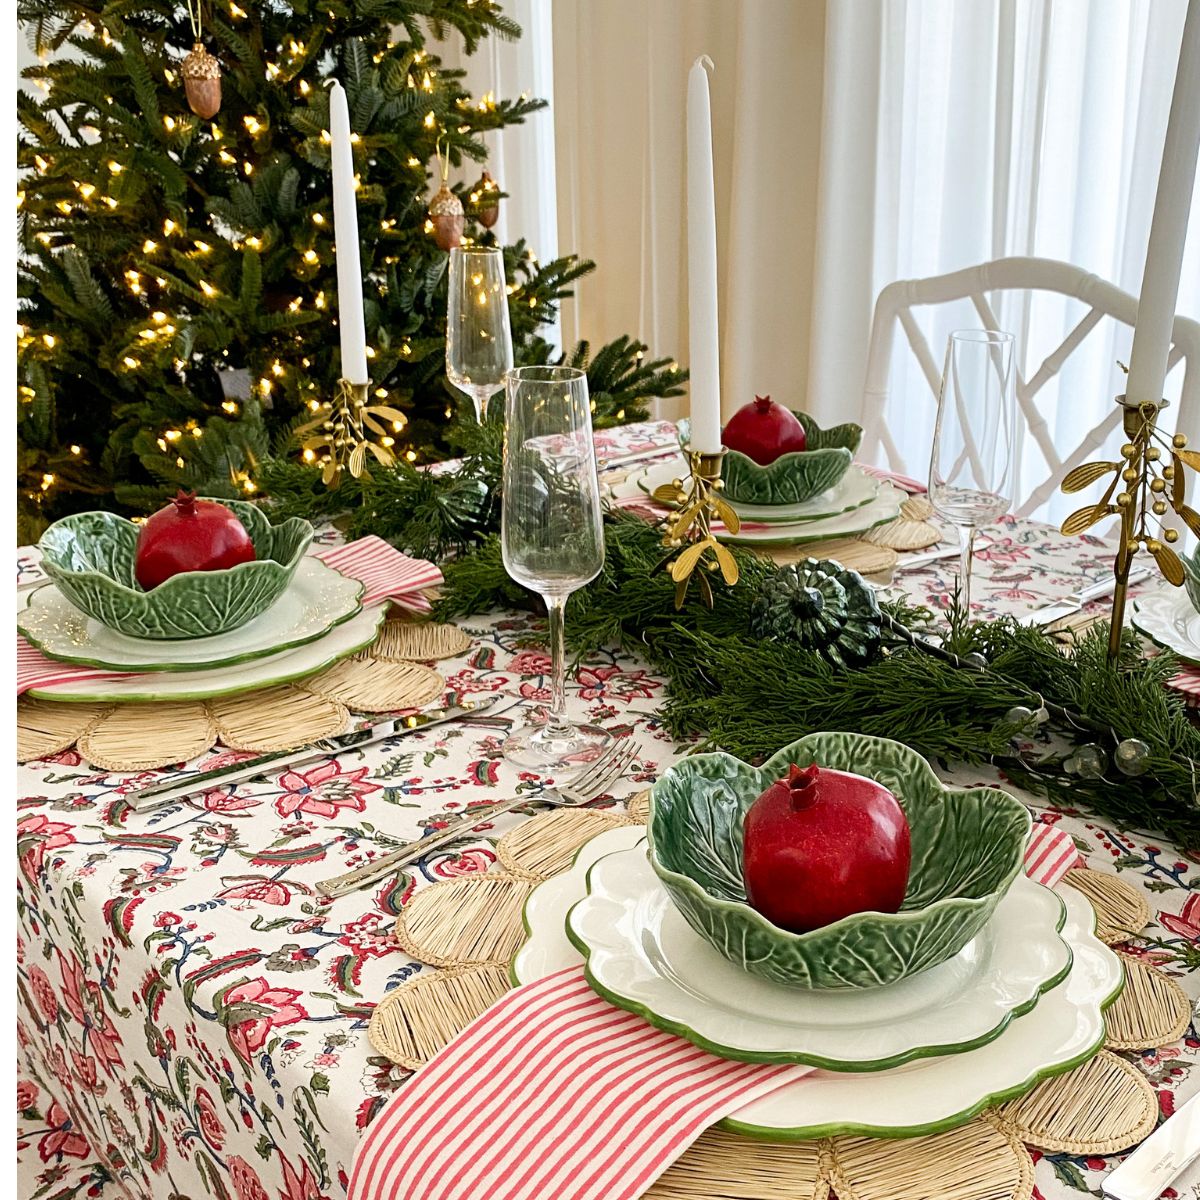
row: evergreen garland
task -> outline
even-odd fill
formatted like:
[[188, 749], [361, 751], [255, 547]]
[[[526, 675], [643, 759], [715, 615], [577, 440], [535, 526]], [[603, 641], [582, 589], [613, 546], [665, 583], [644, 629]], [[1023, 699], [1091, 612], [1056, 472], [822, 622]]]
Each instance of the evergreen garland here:
[[[850, 730], [898, 739], [929, 758], [971, 764], [994, 762], [1017, 784], [1067, 805], [1087, 808], [1127, 826], [1160, 831], [1187, 849], [1200, 849], [1200, 817], [1194, 768], [1200, 761], [1200, 732], [1191, 724], [1181, 700], [1163, 685], [1176, 668], [1171, 654], [1143, 660], [1131, 633], [1120, 668], [1106, 661], [1107, 630], [1090, 631], [1068, 655], [1037, 628], [1020, 626], [1010, 618], [969, 624], [955, 615], [950, 641], [959, 654], [979, 650], [990, 664], [982, 671], [956, 665], [886, 628], [881, 654], [859, 669], [843, 669], [787, 641], [755, 639], [749, 633], [750, 605], [776, 566], [748, 551], [734, 548], [742, 579], [733, 589], [715, 589], [712, 611], [693, 604], [680, 615], [673, 608], [674, 584], [657, 566], [663, 554], [658, 533], [637, 518], [615, 513], [606, 523], [606, 563], [601, 575], [569, 601], [566, 628], [572, 648], [579, 656], [613, 645], [645, 658], [669, 683], [661, 720], [674, 737], [703, 735], [706, 742], [753, 761], [814, 730]], [[1110, 752], [1121, 738], [1138, 737], [1150, 746], [1149, 771], [1130, 778], [1110, 767], [1103, 779], [1084, 778], [1064, 771], [1064, 754], [1046, 750], [1040, 759], [1018, 755], [1009, 711], [1018, 706], [1037, 710], [1042, 701], [1075, 715], [1053, 721], [1055, 733], [1078, 742], [1102, 742]], [[511, 581], [505, 572], [498, 538], [493, 535], [444, 569], [447, 583], [436, 613], [442, 620], [531, 603], [531, 594]], [[886, 605], [887, 615], [906, 630], [928, 619], [928, 612], [903, 605]]]

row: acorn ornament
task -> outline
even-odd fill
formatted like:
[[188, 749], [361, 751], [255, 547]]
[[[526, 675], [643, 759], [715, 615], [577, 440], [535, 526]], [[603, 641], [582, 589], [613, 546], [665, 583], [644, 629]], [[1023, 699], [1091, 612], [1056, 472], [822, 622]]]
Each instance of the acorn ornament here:
[[180, 69], [183, 80], [186, 99], [191, 111], [205, 120], [215, 116], [220, 109], [222, 100], [221, 74], [219, 61], [207, 51], [201, 41], [196, 41], [193, 48], [183, 60]]
[[461, 201], [444, 182], [429, 205], [428, 214], [433, 227], [433, 237], [440, 250], [449, 251], [461, 244], [465, 221], [464, 209]]
[[472, 192], [472, 197], [477, 205], [475, 216], [482, 226], [489, 229], [495, 225], [499, 216], [499, 198], [500, 188], [488, 171], [484, 170], [481, 177]]

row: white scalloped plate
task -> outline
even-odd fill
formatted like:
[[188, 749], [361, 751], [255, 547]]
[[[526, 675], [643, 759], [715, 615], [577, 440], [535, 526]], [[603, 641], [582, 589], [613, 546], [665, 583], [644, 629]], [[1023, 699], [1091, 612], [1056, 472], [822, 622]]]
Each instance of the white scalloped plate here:
[[[801, 504], [769, 505], [752, 505], [729, 501], [730, 505], [744, 521], [784, 524], [791, 524], [831, 518], [865, 506], [877, 496], [881, 480], [869, 475], [856, 465], [851, 465], [840, 481], [830, 489]], [[688, 467], [684, 458], [679, 457], [648, 467], [639, 475], [614, 488], [614, 497], [621, 498], [635, 496], [639, 490], [649, 497], [657, 487], [687, 475]]]
[[57, 660], [124, 672], [185, 672], [206, 671], [280, 653], [320, 638], [361, 610], [362, 582], [343, 575], [313, 556], [302, 560], [289, 586], [266, 611], [240, 627], [207, 637], [161, 640], [132, 636], [107, 627], [78, 610], [51, 582], [19, 598], [24, 603], [16, 618], [19, 631], [46, 655]]
[[197, 700], [235, 695], [308, 677], [369, 646], [376, 640], [387, 610], [385, 605], [363, 609], [319, 638], [288, 651], [230, 666], [180, 673], [135, 674], [123, 676], [100, 675], [96, 678], [29, 689], [26, 694], [32, 698], [64, 702], [123, 703], [153, 703], [162, 701]]
[[[1119, 959], [1093, 936], [1094, 915], [1088, 902], [1071, 889], [1064, 889], [1065, 920], [1063, 936], [1075, 954], [1068, 978], [1046, 992], [1033, 1010], [1012, 1020], [993, 1041], [958, 1054], [925, 1058], [888, 1071], [839, 1073], [820, 1070], [741, 1109], [723, 1123], [728, 1127], [751, 1136], [787, 1140], [850, 1134], [889, 1137], [917, 1136], [955, 1128], [992, 1104], [1020, 1095], [1043, 1079], [1066, 1071], [1093, 1055], [1105, 1038], [1102, 1011], [1119, 993], [1123, 977]], [[582, 847], [571, 870], [546, 881], [529, 896], [524, 914], [529, 937], [512, 961], [511, 973], [515, 983], [528, 982], [581, 961], [563, 929], [562, 914], [582, 897], [589, 867], [607, 854], [629, 849], [645, 835], [639, 827], [625, 827], [602, 833]]]
[[1169, 587], [1138, 597], [1133, 604], [1132, 624], [1157, 644], [1173, 651], [1181, 658], [1194, 665], [1200, 665], [1200, 616], [1184, 588]]

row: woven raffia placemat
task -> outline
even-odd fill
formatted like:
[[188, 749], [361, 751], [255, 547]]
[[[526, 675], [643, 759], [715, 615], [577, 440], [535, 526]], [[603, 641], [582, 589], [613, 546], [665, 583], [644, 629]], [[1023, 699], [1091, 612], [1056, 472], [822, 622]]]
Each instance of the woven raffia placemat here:
[[220, 742], [226, 748], [264, 753], [294, 749], [347, 730], [351, 713], [365, 714], [422, 708], [441, 697], [446, 681], [429, 663], [463, 653], [472, 646], [470, 636], [453, 625], [392, 619], [385, 622], [373, 646], [308, 679], [227, 698], [151, 704], [79, 704], [20, 698], [17, 715], [18, 762], [47, 757], [73, 746], [90, 764], [108, 771], [140, 771], [189, 762]]
[[[1159, 1113], [1154, 1092], [1139, 1071], [1106, 1048], [1082, 1064], [946, 1133], [900, 1140], [840, 1136], [798, 1143], [754, 1140], [710, 1128], [645, 1194], [660, 1200], [827, 1200], [831, 1190], [846, 1200], [1030, 1200], [1034, 1168], [1027, 1146], [1053, 1152], [1104, 1155], [1130, 1148], [1152, 1131]], [[379, 1053], [403, 1068], [417, 1070], [511, 987], [507, 963], [525, 937], [521, 916], [524, 899], [538, 882], [568, 867], [579, 847], [599, 833], [623, 823], [645, 822], [649, 792], [642, 792], [621, 811], [561, 810], [533, 817], [498, 840], [496, 871], [431, 884], [413, 892], [396, 923], [397, 942], [413, 957], [438, 968], [400, 985], [378, 1002], [369, 1024], [369, 1040]], [[1181, 1036], [1191, 1016], [1190, 1001], [1175, 982], [1144, 961], [1123, 955], [1129, 984], [1106, 1014], [1109, 1048], [1136, 1049], [1166, 1045]], [[1114, 945], [1145, 926], [1150, 913], [1141, 894], [1114, 876], [1080, 868], [1066, 879], [1092, 902], [1098, 913], [1098, 937]]]

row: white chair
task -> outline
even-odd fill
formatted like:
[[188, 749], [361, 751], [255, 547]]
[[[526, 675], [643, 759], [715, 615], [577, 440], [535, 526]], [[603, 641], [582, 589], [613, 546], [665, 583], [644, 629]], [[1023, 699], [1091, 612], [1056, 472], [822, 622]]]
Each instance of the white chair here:
[[[940, 276], [895, 282], [882, 289], [876, 302], [869, 349], [867, 376], [860, 422], [865, 428], [861, 458], [869, 463], [882, 448], [893, 470], [908, 471], [887, 424], [886, 409], [895, 327], [900, 325], [927, 381], [936, 407], [942, 369], [914, 318], [913, 308], [970, 300], [984, 328], [1001, 329], [987, 294], [1015, 290], [1051, 292], [1080, 300], [1088, 307], [1083, 317], [1028, 378], [1018, 372], [1016, 392], [1020, 413], [1048, 468], [1048, 474], [1014, 510], [1019, 517], [1034, 513], [1050, 498], [1067, 472], [1094, 454], [1120, 422], [1121, 408], [1112, 403], [1103, 420], [1085, 432], [1076, 448], [1060, 454], [1037, 402], [1037, 394], [1105, 316], [1132, 327], [1137, 317], [1137, 299], [1095, 276], [1067, 263], [1034, 257], [1015, 257], [996, 260]], [[1168, 371], [1182, 362], [1184, 374], [1176, 423], [1181, 430], [1200, 432], [1200, 322], [1176, 316]]]

